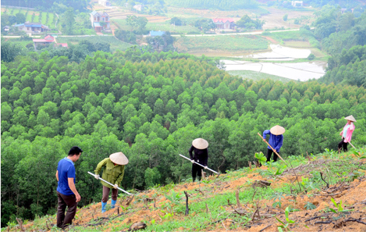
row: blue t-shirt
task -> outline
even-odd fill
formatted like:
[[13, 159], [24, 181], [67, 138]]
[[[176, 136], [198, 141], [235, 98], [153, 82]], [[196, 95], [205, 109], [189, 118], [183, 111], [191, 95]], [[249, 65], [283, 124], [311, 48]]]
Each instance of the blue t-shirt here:
[[69, 159], [66, 156], [65, 158], [59, 161], [57, 170], [58, 172], [58, 176], [59, 178], [57, 190], [58, 192], [64, 195], [74, 195], [74, 194], [71, 190], [68, 184], [68, 178], [74, 178], [74, 184], [75, 182], [75, 177], [76, 179], [74, 163]]
[[[268, 142], [273, 148], [274, 149], [278, 152], [279, 152], [283, 144], [283, 140], [284, 136], [282, 135], [275, 135], [270, 132], [270, 130], [265, 130], [263, 133], [263, 138], [266, 139], [266, 135], [269, 134], [270, 136], [270, 138]], [[266, 148], [271, 149], [269, 146]]]

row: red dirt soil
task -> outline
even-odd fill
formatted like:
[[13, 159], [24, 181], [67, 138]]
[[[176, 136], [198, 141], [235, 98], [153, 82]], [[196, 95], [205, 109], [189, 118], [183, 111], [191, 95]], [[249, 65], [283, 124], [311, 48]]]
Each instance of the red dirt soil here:
[[[291, 205], [300, 211], [291, 213], [289, 218], [297, 222], [290, 227], [290, 231], [351, 231], [366, 232], [366, 225], [358, 222], [345, 220], [359, 219], [362, 222], [366, 222], [366, 176], [359, 180], [357, 179], [349, 184], [337, 184], [325, 190], [309, 193], [311, 197], [307, 195], [287, 196], [281, 199], [282, 204], [281, 208], [272, 208], [273, 200], [261, 200], [258, 202], [259, 206], [259, 214], [265, 216], [265, 219], [255, 220], [252, 223], [250, 228], [246, 227], [238, 227], [234, 229], [230, 229], [234, 224], [233, 220], [229, 219], [209, 226], [201, 231], [244, 231], [257, 232], [268, 226], [270, 226], [263, 231], [267, 232], [278, 231], [277, 228], [280, 224], [273, 215], [284, 221], [284, 211], [287, 206]], [[93, 219], [95, 220], [103, 217], [111, 219], [117, 216], [117, 212], [121, 213], [124, 212], [125, 217], [122, 221], [117, 219], [113, 220], [103, 227], [104, 231], [112, 231], [121, 230], [122, 225], [131, 225], [136, 222], [143, 221], [149, 222], [153, 219], [159, 224], [163, 224], [164, 222], [182, 218], [181, 214], [175, 214], [172, 218], [164, 220], [160, 217], [166, 215], [156, 208], [155, 209], [153, 198], [155, 198], [155, 206], [159, 207], [170, 201], [166, 199], [163, 193], [156, 190], [147, 190], [136, 195], [127, 210], [123, 211], [120, 207], [109, 210], [101, 214], [101, 203], [97, 203], [88, 207], [78, 209], [73, 225], [79, 226], [83, 225], [87, 227]], [[181, 193], [184, 191], [193, 190], [199, 191], [204, 185], [208, 190], [194, 194], [207, 198], [222, 193], [233, 192], [239, 189], [245, 189], [247, 181], [260, 180], [272, 182], [272, 187], [278, 187], [286, 183], [294, 182], [297, 178], [289, 173], [275, 180], [263, 178], [257, 171], [268, 169], [264, 165], [261, 168], [252, 168], [252, 173], [234, 180], [228, 181], [219, 181], [208, 184], [200, 183], [191, 183], [179, 184], [174, 187], [174, 191]], [[322, 219], [318, 218], [304, 222], [308, 219], [323, 215], [329, 215], [327, 221], [336, 215], [331, 212], [326, 213], [322, 212], [329, 207], [335, 208], [330, 198], [334, 198], [337, 203], [342, 200], [346, 209], [352, 209], [354, 210], [336, 220], [333, 219], [330, 224], [318, 224]], [[128, 198], [118, 198], [118, 204], [126, 209]], [[255, 204], [248, 204], [243, 208], [248, 212], [254, 212], [256, 207]], [[305, 210], [305, 203], [310, 202], [318, 207], [313, 210]], [[23, 226], [26, 229], [33, 225], [33, 221]], [[233, 211], [235, 207], [227, 205], [226, 210]], [[210, 176], [205, 179], [214, 180], [217, 176]], [[144, 200], [148, 198], [152, 199], [148, 202], [137, 200]], [[312, 162], [321, 163], [320, 158]], [[51, 219], [52, 223], [56, 224], [56, 219]], [[329, 190], [335, 190], [334, 193], [329, 193]], [[176, 231], [186, 231], [183, 228]], [[189, 215], [196, 215], [194, 212]], [[366, 162], [363, 158], [362, 162]], [[185, 197], [181, 199], [184, 201]]]

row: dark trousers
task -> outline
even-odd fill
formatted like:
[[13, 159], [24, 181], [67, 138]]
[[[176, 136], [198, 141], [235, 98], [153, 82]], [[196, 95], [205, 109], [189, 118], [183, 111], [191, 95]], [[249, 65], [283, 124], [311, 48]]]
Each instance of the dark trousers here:
[[347, 147], [348, 145], [348, 141], [347, 144], [345, 141], [344, 143], [344, 138], [342, 138], [341, 143], [340, 141], [338, 145], [338, 149], [340, 152], [343, 146], [343, 148], [344, 152], [348, 151]]
[[[107, 202], [109, 197], [110, 188], [103, 186], [103, 191], [102, 202]], [[118, 193], [118, 189], [116, 189], [112, 188], [112, 200], [116, 201], [117, 199]]]
[[[57, 220], [57, 227], [61, 228], [65, 228], [67, 225], [71, 225], [77, 209], [77, 204], [75, 195], [64, 195], [58, 192], [57, 191], [58, 201]], [[66, 215], [65, 217], [65, 213], [66, 205], [68, 208]]]
[[274, 155], [273, 158], [274, 161], [276, 162], [278, 158], [277, 154], [275, 153], [273, 153], [273, 150], [272, 149], [268, 149], [267, 152], [267, 156], [266, 154], [267, 160], [268, 163], [271, 159], [272, 152]]
[[200, 166], [196, 164], [192, 164], [192, 176], [193, 182], [195, 181], [196, 177], [197, 176], [198, 176], [198, 180], [200, 181], [202, 177], [202, 169], [204, 169]]

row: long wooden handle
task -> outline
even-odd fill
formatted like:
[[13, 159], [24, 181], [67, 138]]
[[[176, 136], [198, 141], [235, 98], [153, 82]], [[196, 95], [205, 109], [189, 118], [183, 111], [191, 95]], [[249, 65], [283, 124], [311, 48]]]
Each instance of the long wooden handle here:
[[[271, 148], [274, 153], [276, 153], [279, 158], [287, 164], [287, 162], [276, 152], [278, 151], [275, 151], [269, 143], [265, 140], [265, 142], [266, 142], [269, 147]], [[264, 140], [264, 139], [260, 133], [257, 134], [263, 139], [261, 140]]]
[[[129, 195], [134, 195], [126, 191], [119, 187], [116, 189], [118, 189], [125, 193]], [[101, 178], [99, 178], [99, 179], [108, 184], [112, 186], [115, 186], [113, 184]], [[95, 177], [95, 174], [92, 173], [88, 171], [89, 174]]]
[[354, 149], [356, 149], [350, 141], [349, 143]]
[[[220, 174], [219, 173], [207, 167], [207, 171], [208, 170], [216, 174]], [[190, 161], [192, 160], [183, 155], [179, 154], [179, 156], [180, 156]], [[196, 164], [204, 168], [205, 168], [205, 166], [195, 161], [194, 160], [195, 164]]]

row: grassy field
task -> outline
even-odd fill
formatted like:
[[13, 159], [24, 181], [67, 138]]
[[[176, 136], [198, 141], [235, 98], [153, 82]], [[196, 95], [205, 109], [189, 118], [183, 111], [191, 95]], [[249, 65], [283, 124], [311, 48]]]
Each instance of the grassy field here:
[[[28, 11], [23, 9], [9, 8], [1, 8], [1, 12], [2, 14], [6, 11], [7, 14], [12, 15], [16, 15], [17, 13], [21, 13], [25, 15], [26, 15], [26, 19], [26, 21], [33, 22], [39, 22], [39, 16], [41, 12], [39, 11], [33, 11], [29, 10], [27, 16], [26, 14], [27, 12]], [[52, 12], [42, 12], [42, 24], [46, 25], [51, 28], [55, 27], [54, 26], [54, 22], [53, 21], [55, 16], [54, 15]], [[34, 18], [32, 21], [32, 16], [34, 13]], [[47, 18], [47, 13], [48, 15], [48, 21]]]
[[227, 73], [228, 73], [235, 76], [239, 76], [244, 79], [249, 79], [257, 81], [264, 79], [271, 79], [275, 81], [281, 81], [284, 83], [291, 81], [297, 81], [295, 80], [289, 79], [277, 76], [259, 72], [246, 70], [239, 70], [237, 71], [227, 71]]
[[[186, 33], [193, 32], [198, 33], [201, 31], [197, 28], [189, 25], [183, 26], [175, 26], [170, 24], [170, 19], [169, 21], [163, 22], [148, 22], [146, 25], [146, 29], [150, 31], [150, 30], [159, 31], [169, 31], [172, 33]], [[122, 19], [111, 19], [116, 23], [117, 23], [120, 29], [125, 30], [131, 30], [131, 26], [127, 25], [127, 24], [126, 20]]]
[[33, 45], [33, 41], [31, 40], [23, 41], [25, 40], [20, 40], [20, 38], [5, 38], [5, 41], [13, 42], [17, 44], [23, 46], [21, 47], [26, 47], [26, 45], [31, 44]]
[[195, 27], [190, 25], [180, 26], [175, 26], [170, 24], [170, 21], [166, 21], [168, 22], [158, 23], [147, 23], [146, 27], [148, 30], [161, 31], [169, 31], [172, 33], [188, 33], [192, 32], [196, 33], [200, 33], [200, 31], [199, 29]]
[[[276, 33], [264, 32], [263, 35], [266, 36], [270, 37], [275, 40], [284, 45], [287, 43], [289, 43], [296, 46], [295, 47], [303, 46], [302, 47], [303, 49], [305, 45], [306, 46], [317, 48], [320, 48], [319, 40], [318, 42], [313, 36], [306, 33], [306, 31], [300, 30], [299, 31], [295, 31], [277, 32]], [[294, 46], [288, 45], [289, 46], [293, 47]]]
[[[193, 182], [190, 178], [178, 184], [172, 183], [162, 187], [157, 186], [141, 192], [134, 190], [127, 190], [135, 195], [131, 198], [121, 193], [115, 209], [110, 209], [110, 200], [107, 205], [107, 212], [101, 213], [101, 203], [93, 203], [78, 210], [72, 225], [68, 230], [75, 232], [87, 232], [102, 231], [106, 232], [125, 231], [135, 223], [144, 223], [145, 227], [138, 231], [149, 232], [169, 232], [173, 231], [184, 232], [227, 232], [231, 230], [239, 232], [252, 232], [267, 231], [272, 232], [283, 231], [304, 232], [335, 231], [334, 225], [326, 222], [348, 222], [342, 226], [342, 231], [365, 232], [365, 226], [354, 220], [361, 219], [366, 213], [364, 202], [366, 189], [366, 149], [352, 150], [347, 153], [339, 153], [327, 150], [322, 154], [305, 156], [301, 155], [284, 157], [285, 161], [265, 163], [265, 158], [263, 154], [256, 154], [263, 165], [257, 169], [254, 165], [241, 168], [236, 171], [227, 171], [219, 176], [210, 176], [199, 182]], [[54, 226], [56, 222], [56, 214], [45, 216], [41, 218], [37, 217], [34, 221], [24, 221], [23, 231], [61, 231]], [[20, 226], [15, 221], [0, 230], [4, 231], [21, 231]]]
[[254, 9], [247, 10], [243, 9], [232, 11], [224, 11], [209, 9], [204, 10], [187, 8], [183, 8], [173, 7], [169, 6], [168, 9], [167, 16], [171, 18], [174, 17], [188, 18], [191, 17], [200, 17], [211, 18], [216, 17], [220, 18], [221, 17], [240, 18], [245, 15], [249, 15], [251, 16], [268, 14], [269, 12], [268, 10], [261, 7]]
[[88, 37], [57, 37], [57, 42], [60, 43], [67, 43], [76, 44], [80, 42], [82, 40], [87, 40], [93, 43], [102, 42], [109, 43], [112, 51], [121, 50], [123, 51], [132, 46], [134, 45], [118, 40], [113, 36], [90, 36]]
[[234, 52], [241, 51], [245, 51], [266, 50], [268, 47], [268, 41], [258, 36], [236, 36], [221, 36], [209, 37], [201, 36], [189, 37], [185, 36], [181, 37], [177, 37], [177, 41], [175, 42], [175, 46], [177, 46], [180, 52], [188, 52], [196, 50], [215, 50], [236, 51]]

